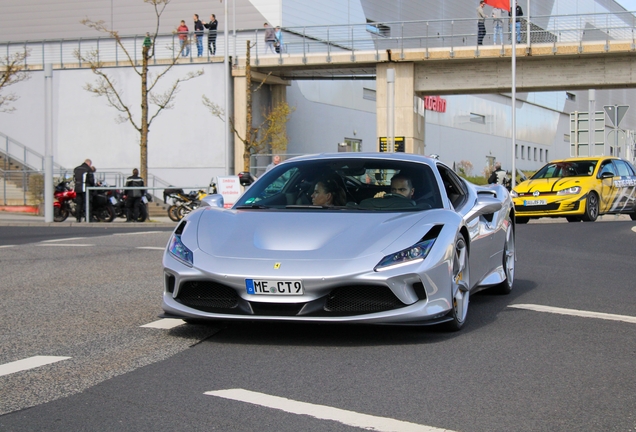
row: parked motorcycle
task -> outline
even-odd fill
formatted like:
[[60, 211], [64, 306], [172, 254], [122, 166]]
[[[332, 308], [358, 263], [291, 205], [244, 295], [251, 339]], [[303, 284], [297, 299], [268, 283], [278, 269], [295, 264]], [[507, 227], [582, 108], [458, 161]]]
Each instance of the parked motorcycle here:
[[[65, 221], [70, 214], [77, 219], [77, 207], [75, 201], [77, 195], [73, 188], [69, 186], [69, 181], [63, 180], [55, 187], [54, 196], [56, 200], [54, 203], [54, 222], [60, 222]], [[103, 191], [94, 191], [92, 197], [90, 204], [91, 220], [102, 222], [112, 222], [115, 217], [115, 212], [113, 207], [113, 203]]]
[[[126, 200], [127, 196], [124, 194], [124, 190], [116, 189], [106, 191], [113, 201], [113, 207], [115, 212], [115, 216], [121, 218], [127, 219], [127, 215]], [[138, 216], [136, 222], [145, 222], [148, 217], [148, 207], [147, 209], [148, 202], [152, 202], [152, 194], [146, 193], [142, 198]]]
[[[204, 190], [193, 191], [187, 194], [184, 193], [183, 189], [166, 189], [164, 192], [164, 203], [167, 203], [168, 198], [172, 200], [172, 204], [167, 210], [169, 218], [176, 222], [180, 221], [185, 216], [200, 206], [201, 199], [209, 194]], [[211, 193], [216, 193], [216, 184], [210, 183]]]

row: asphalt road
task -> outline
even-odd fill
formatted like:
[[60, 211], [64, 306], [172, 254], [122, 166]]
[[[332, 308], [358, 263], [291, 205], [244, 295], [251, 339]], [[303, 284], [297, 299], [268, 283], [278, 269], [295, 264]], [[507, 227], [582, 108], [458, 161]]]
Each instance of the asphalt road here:
[[[471, 297], [468, 323], [461, 332], [448, 334], [434, 327], [348, 326], [231, 323], [207, 326], [183, 324], [169, 329], [140, 327], [158, 320], [162, 286], [161, 251], [170, 233], [130, 230], [115, 234], [69, 228], [66, 241], [58, 228], [31, 229], [29, 241], [17, 243], [16, 227], [0, 228], [0, 283], [2, 299], [0, 365], [36, 356], [59, 356], [67, 359], [36, 368], [0, 376], [0, 431], [63, 431], [76, 430], [125, 431], [202, 430], [243, 431], [354, 431], [372, 425], [376, 430], [529, 431], [636, 431], [636, 305], [635, 276], [636, 234], [633, 221], [590, 223], [520, 225], [517, 230], [518, 262], [514, 290], [508, 297], [481, 293]], [[523, 305], [561, 308], [539, 312]]]

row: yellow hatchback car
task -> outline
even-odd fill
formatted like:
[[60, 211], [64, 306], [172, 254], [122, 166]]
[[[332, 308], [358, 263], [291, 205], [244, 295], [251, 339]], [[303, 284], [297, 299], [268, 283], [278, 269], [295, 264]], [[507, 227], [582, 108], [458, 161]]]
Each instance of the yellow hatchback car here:
[[569, 222], [586, 221], [595, 221], [600, 214], [629, 214], [632, 220], [636, 220], [636, 171], [633, 165], [627, 161], [616, 157], [602, 156], [598, 157], [581, 157], [552, 161], [541, 168], [529, 179], [518, 184], [511, 193], [515, 208], [517, 223], [527, 223], [530, 218], [551, 217], [566, 217]]

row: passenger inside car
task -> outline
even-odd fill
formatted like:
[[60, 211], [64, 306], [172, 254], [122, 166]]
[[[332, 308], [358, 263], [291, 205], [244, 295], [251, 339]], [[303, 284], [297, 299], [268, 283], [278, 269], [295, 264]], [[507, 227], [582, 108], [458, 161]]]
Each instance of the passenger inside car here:
[[324, 178], [318, 181], [315, 185], [314, 192], [311, 197], [313, 205], [322, 206], [344, 206], [346, 203], [346, 195], [344, 189], [340, 186], [338, 181], [332, 177], [330, 178]]

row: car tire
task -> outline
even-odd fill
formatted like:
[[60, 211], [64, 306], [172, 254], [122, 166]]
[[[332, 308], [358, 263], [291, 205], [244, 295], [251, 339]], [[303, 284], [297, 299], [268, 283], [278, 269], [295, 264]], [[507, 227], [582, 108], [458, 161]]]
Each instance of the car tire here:
[[599, 214], [599, 197], [595, 192], [591, 191], [588, 195], [586, 201], [586, 205], [585, 212], [582, 218], [583, 222], [594, 222], [598, 218]]
[[509, 220], [509, 227], [506, 236], [503, 252], [503, 268], [506, 278], [503, 282], [495, 286], [491, 291], [497, 294], [504, 295], [509, 294], [512, 290], [514, 282], [515, 267], [516, 259], [515, 235], [514, 228], [510, 219]]
[[448, 316], [452, 319], [444, 324], [447, 331], [458, 331], [464, 326], [467, 316], [470, 293], [468, 256], [468, 248], [464, 237], [460, 235], [455, 242], [451, 278], [451, 310]]
[[636, 213], [631, 213], [629, 214], [631, 219], [632, 220], [636, 220]]
[[569, 222], [580, 222], [581, 220], [581, 218], [577, 216], [566, 216], [566, 220]]
[[526, 224], [528, 223], [530, 218], [528, 217], [521, 217], [517, 216], [515, 219], [516, 224]]

